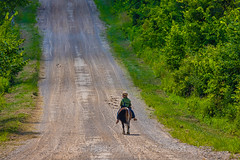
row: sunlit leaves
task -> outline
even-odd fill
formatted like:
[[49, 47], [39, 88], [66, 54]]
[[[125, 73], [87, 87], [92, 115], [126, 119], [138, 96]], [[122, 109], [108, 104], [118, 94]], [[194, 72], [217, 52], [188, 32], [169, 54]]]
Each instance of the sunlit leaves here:
[[23, 66], [28, 62], [23, 60], [23, 53], [19, 46], [23, 43], [23, 39], [19, 39], [19, 32], [16, 28], [11, 25], [11, 21], [13, 17], [13, 15], [10, 19], [7, 14], [6, 17], [3, 23], [0, 27], [0, 77], [3, 77], [10, 80], [11, 81], [13, 81], [18, 72], [21, 71], [23, 67]]

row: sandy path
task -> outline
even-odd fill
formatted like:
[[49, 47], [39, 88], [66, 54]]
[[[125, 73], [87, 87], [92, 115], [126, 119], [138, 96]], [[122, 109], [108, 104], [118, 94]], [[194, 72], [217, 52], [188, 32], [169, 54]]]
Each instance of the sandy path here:
[[[180, 143], [172, 138], [162, 130], [160, 125], [154, 120], [149, 119], [145, 110], [145, 106], [143, 102], [137, 98], [138, 94], [133, 87], [122, 71], [117, 65], [110, 53], [109, 48], [104, 38], [100, 36], [103, 29], [103, 25], [98, 18], [98, 14], [93, 0], [39, 0], [42, 4], [39, 17], [39, 24], [44, 34], [43, 48], [44, 52], [45, 68], [45, 74], [46, 78], [40, 82], [40, 87], [41, 93], [44, 98], [42, 122], [37, 126], [40, 133], [39, 137], [28, 141], [9, 155], [6, 159], [18, 160], [59, 159], [75, 159], [79, 160], [90, 159], [159, 159], [163, 160], [168, 159], [202, 159], [206, 157], [209, 159], [223, 156], [200, 150], [195, 147]], [[121, 135], [121, 125], [115, 123], [120, 98], [122, 90], [127, 90], [130, 94], [135, 112], [138, 118], [138, 122], [132, 122], [131, 129], [131, 135]]]

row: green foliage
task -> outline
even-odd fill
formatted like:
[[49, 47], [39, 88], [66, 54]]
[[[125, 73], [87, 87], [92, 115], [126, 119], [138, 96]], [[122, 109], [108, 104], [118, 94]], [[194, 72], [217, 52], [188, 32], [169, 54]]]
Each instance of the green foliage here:
[[9, 18], [8, 19], [8, 15], [6, 15], [6, 17], [3, 23], [0, 27], [0, 70], [0, 76], [10, 80], [11, 81], [13, 81], [15, 76], [21, 71], [24, 65], [26, 65], [27, 61], [24, 61], [21, 49], [18, 47], [23, 43], [23, 39], [20, 39], [19, 36], [19, 32], [16, 28], [11, 25], [11, 21], [13, 17]]
[[28, 0], [0, 0], [0, 24], [2, 20], [8, 13], [13, 13], [15, 12], [17, 7], [21, 7], [25, 6], [31, 2]]
[[[225, 116], [225, 110], [228, 110], [227, 106], [236, 104], [235, 98], [236, 90], [240, 75], [239, 68], [240, 64], [239, 49], [240, 41], [239, 37], [240, 33], [239, 15], [239, 1], [230, 0], [226, 2], [222, 0], [217, 1], [195, 0], [185, 0], [179, 1], [167, 0], [159, 1], [155, 0], [151, 1], [145, 0], [140, 1], [128, 0], [123, 0], [119, 1], [113, 1], [114, 10], [112, 11], [116, 14], [128, 14], [131, 18], [132, 25], [124, 26], [123, 24], [122, 30], [127, 34], [132, 35], [128, 37], [137, 55], [143, 59], [152, 66], [156, 75], [161, 77], [165, 91], [177, 94], [186, 97], [193, 95], [208, 99], [212, 104], [206, 108], [205, 116]], [[233, 106], [233, 111], [237, 108]]]
[[16, 23], [29, 24], [33, 24], [37, 23], [36, 19], [37, 15], [36, 11], [40, 5], [41, 4], [37, 3], [31, 1], [31, 3], [27, 5], [27, 6], [23, 8], [24, 7], [19, 8], [18, 11], [19, 12], [18, 15], [17, 14], [15, 21], [16, 19]]
[[0, 77], [0, 95], [4, 93], [4, 92], [8, 90], [9, 86], [9, 79], [3, 78], [5, 77]]

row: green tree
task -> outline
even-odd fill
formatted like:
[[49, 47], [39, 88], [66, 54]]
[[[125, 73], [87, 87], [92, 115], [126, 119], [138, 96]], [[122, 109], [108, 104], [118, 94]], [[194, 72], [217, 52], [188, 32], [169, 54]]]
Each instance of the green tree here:
[[27, 60], [23, 60], [23, 52], [22, 52], [20, 47], [19, 46], [23, 43], [23, 39], [20, 39], [19, 32], [15, 27], [11, 25], [11, 21], [13, 17], [13, 15], [10, 19], [7, 14], [2, 25], [0, 27], [0, 77], [2, 77], [6, 79], [8, 79], [12, 82], [14, 78], [27, 62]]

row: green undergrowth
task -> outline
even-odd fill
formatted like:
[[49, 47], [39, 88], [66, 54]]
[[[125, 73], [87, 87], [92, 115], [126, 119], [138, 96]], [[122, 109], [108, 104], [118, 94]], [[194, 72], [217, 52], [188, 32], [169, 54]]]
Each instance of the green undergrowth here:
[[12, 140], [17, 137], [21, 135], [25, 135], [29, 133], [27, 126], [27, 122], [31, 117], [33, 110], [36, 108], [38, 92], [38, 78], [40, 63], [41, 47], [40, 49], [41, 40], [36, 24], [37, 6], [38, 8], [39, 2], [36, 0], [32, 0], [30, 4], [26, 7], [18, 9], [18, 14], [15, 19], [15, 25], [18, 26], [21, 32], [21, 38], [25, 39], [22, 47], [24, 48], [24, 59], [29, 60], [28, 64], [24, 68], [18, 75], [15, 81], [4, 95], [0, 95], [0, 105], [1, 109], [0, 116], [0, 145], [7, 141]]
[[[136, 56], [127, 38], [121, 29], [123, 18], [109, 13], [111, 13], [111, 0], [94, 0], [100, 12], [100, 18], [108, 25], [107, 32], [108, 39], [113, 50], [114, 55], [123, 62], [136, 86], [141, 89], [141, 95], [148, 106], [154, 108], [156, 116], [157, 116], [159, 121], [166, 126], [173, 137], [178, 139], [183, 142], [197, 146], [208, 146], [218, 151], [229, 151], [232, 153], [240, 153], [240, 140], [239, 133], [229, 133], [227, 132], [231, 127], [230, 123], [226, 123], [223, 119], [213, 118], [209, 119], [200, 115], [194, 115], [192, 110], [194, 105], [199, 108], [204, 105], [208, 105], [208, 101], [202, 101], [192, 97], [186, 98], [182, 98], [173, 94], [167, 94], [163, 91], [160, 78], [156, 77], [152, 69]], [[219, 127], [228, 124], [224, 129], [219, 129]]]

